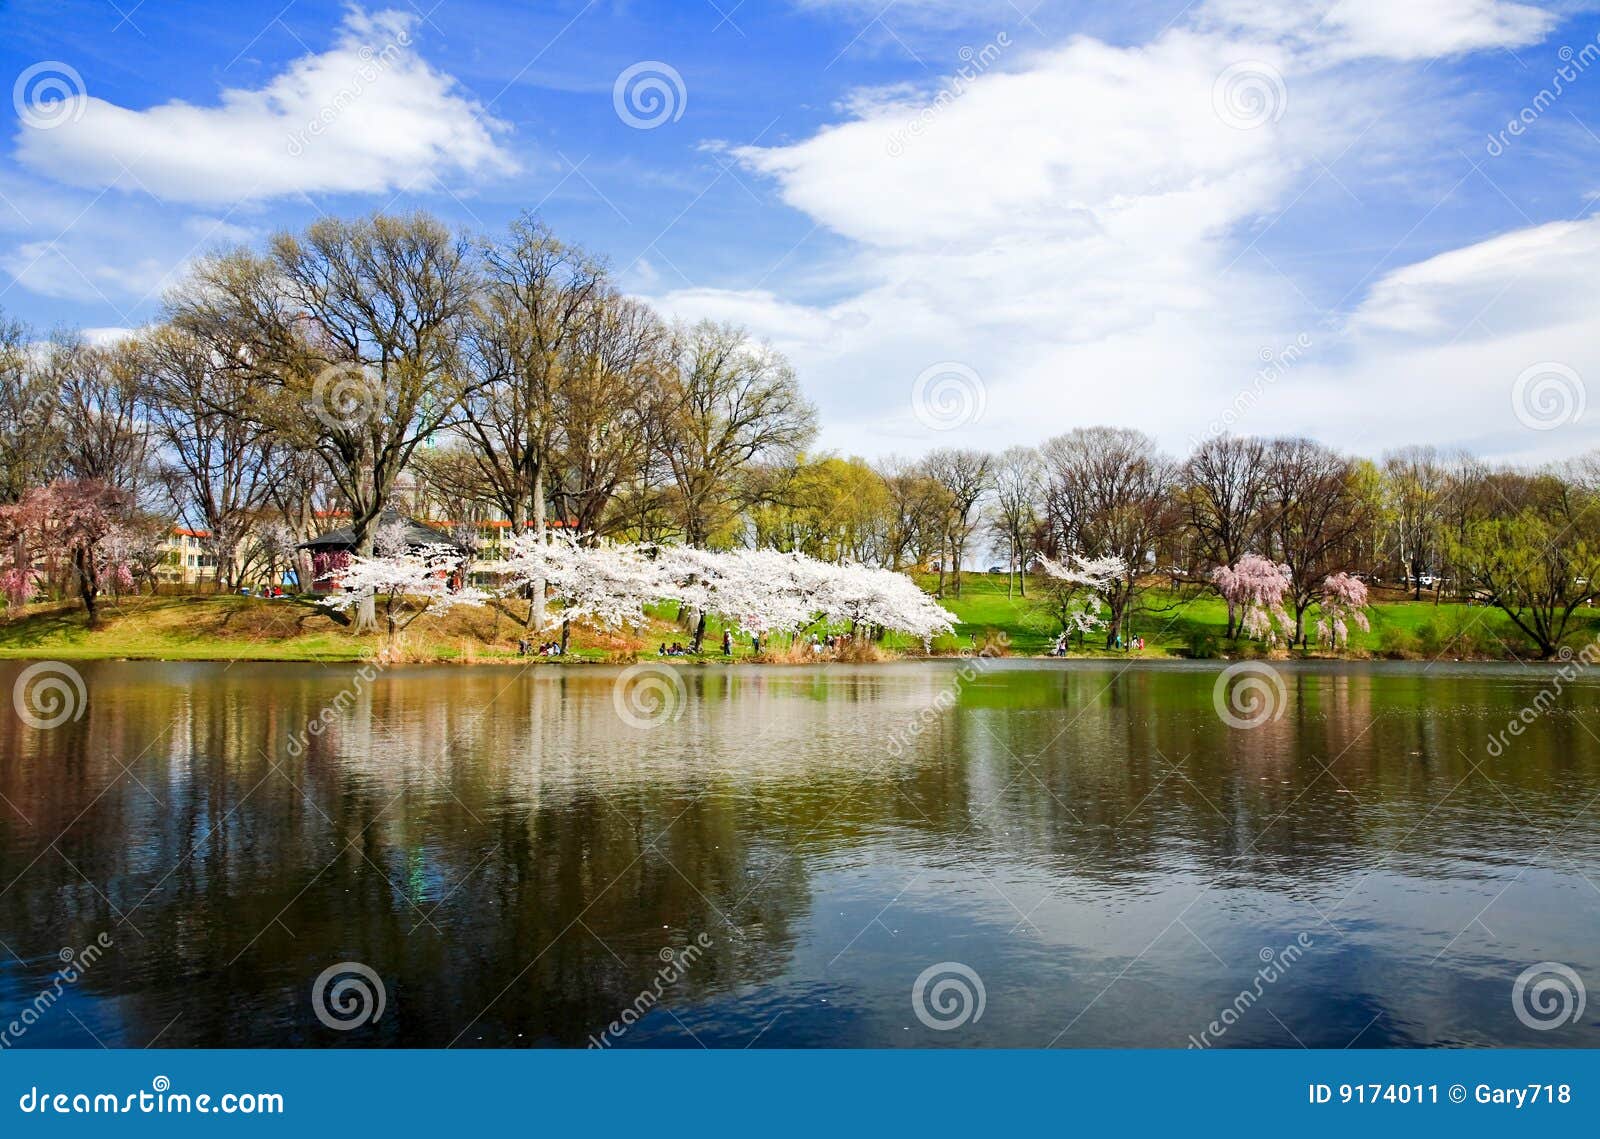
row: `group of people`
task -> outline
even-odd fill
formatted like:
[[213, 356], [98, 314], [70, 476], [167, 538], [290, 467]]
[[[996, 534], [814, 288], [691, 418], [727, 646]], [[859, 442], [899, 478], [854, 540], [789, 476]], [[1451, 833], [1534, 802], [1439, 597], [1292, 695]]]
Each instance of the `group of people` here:
[[[697, 642], [687, 647], [675, 641], [669, 645], [665, 643], [661, 643], [658, 648], [658, 656], [680, 656], [689, 655], [701, 651]], [[731, 630], [725, 628], [722, 633], [721, 644], [721, 652], [723, 656], [731, 656], [733, 652], [733, 639]], [[752, 647], [759, 652], [759, 640], [752, 635]]]
[[[1119, 632], [1115, 638], [1115, 647], [1119, 650], [1143, 651], [1147, 645], [1144, 637], [1136, 636], [1125, 639]], [[1069, 644], [1069, 635], [1065, 632], [1061, 632], [1057, 637], [1048, 655], [1052, 657], [1062, 657], [1067, 655]]]
[[524, 656], [532, 654], [549, 657], [562, 655], [563, 650], [559, 641], [549, 641], [541, 643], [535, 650], [531, 642], [525, 638], [518, 641], [518, 654]]
[[260, 585], [253, 591], [249, 586], [241, 587], [239, 593], [243, 596], [255, 596], [266, 599], [279, 599], [288, 595], [281, 586], [273, 585]]
[[844, 648], [851, 641], [851, 634], [847, 633], [835, 634], [829, 633], [821, 638], [814, 632], [810, 638], [811, 649], [814, 654], [820, 654], [826, 651], [831, 651]]

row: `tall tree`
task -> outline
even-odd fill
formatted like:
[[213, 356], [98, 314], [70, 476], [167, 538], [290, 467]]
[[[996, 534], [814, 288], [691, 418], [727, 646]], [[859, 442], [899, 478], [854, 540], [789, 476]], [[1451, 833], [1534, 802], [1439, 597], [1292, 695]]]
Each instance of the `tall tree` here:
[[1423, 573], [1432, 568], [1440, 537], [1440, 502], [1446, 488], [1446, 469], [1436, 449], [1428, 446], [1413, 445], [1386, 454], [1382, 463], [1385, 506], [1392, 522], [1396, 560], [1411, 580], [1414, 600], [1420, 600]]
[[976, 505], [990, 489], [993, 473], [993, 458], [989, 453], [975, 449], [941, 448], [930, 452], [924, 459], [924, 467], [929, 477], [945, 491], [947, 507], [944, 517], [944, 540], [949, 551], [955, 596], [960, 597], [962, 588], [962, 561], [972, 534], [980, 520]]
[[76, 336], [56, 339], [47, 350], [46, 372], [55, 391], [55, 420], [59, 427], [63, 466], [75, 481], [108, 485], [138, 496], [149, 472], [150, 432], [143, 405], [142, 362], [136, 344], [126, 339], [107, 346], [92, 346]]
[[183, 511], [192, 523], [209, 532], [220, 586], [230, 591], [238, 584], [241, 547], [251, 526], [261, 523], [260, 512], [268, 503], [271, 487], [278, 479], [283, 448], [275, 431], [252, 413], [269, 396], [259, 375], [230, 365], [230, 346], [210, 344], [170, 325], [155, 330], [140, 345], [145, 364], [142, 369], [149, 419], [165, 456], [179, 472], [183, 491]]
[[597, 538], [622, 524], [623, 518], [612, 516], [611, 508], [623, 486], [639, 481], [661, 434], [661, 379], [666, 363], [669, 338], [665, 326], [652, 310], [640, 302], [607, 291], [594, 301], [592, 317], [581, 329], [568, 350], [567, 380], [558, 391], [553, 410], [561, 444], [553, 476], [551, 499], [561, 516], [572, 521], [577, 532]]
[[48, 373], [31, 354], [27, 326], [8, 319], [0, 311], [0, 504], [15, 502], [31, 488], [46, 484], [59, 471], [60, 457], [54, 390]]
[[816, 433], [816, 411], [804, 397], [789, 363], [768, 345], [754, 343], [742, 328], [707, 321], [675, 332], [671, 367], [663, 382], [662, 452], [673, 478], [684, 537], [690, 545], [704, 547], [749, 499], [751, 489], [742, 476], [747, 465], [757, 462], [791, 461]]
[[[392, 501], [396, 482], [418, 446], [452, 421], [462, 394], [461, 341], [478, 282], [469, 244], [427, 214], [381, 215], [350, 221], [325, 216], [299, 234], [279, 233], [263, 258], [244, 251], [202, 262], [190, 287], [173, 299], [174, 320], [194, 334], [242, 344], [241, 364], [257, 370], [277, 388], [272, 420], [292, 441], [318, 452], [350, 514], [357, 555], [371, 556], [375, 526]], [[358, 610], [355, 626], [359, 632], [377, 627], [370, 596]]]
[[1360, 492], [1354, 463], [1323, 445], [1304, 439], [1274, 439], [1268, 449], [1268, 529], [1276, 558], [1289, 567], [1292, 582], [1289, 597], [1295, 620], [1292, 643], [1306, 643], [1305, 612], [1316, 599], [1324, 579], [1348, 568], [1351, 543], [1363, 534], [1371, 518], [1367, 497]]
[[[1186, 519], [1197, 540], [1199, 554], [1210, 564], [1205, 569], [1234, 567], [1257, 540], [1267, 485], [1266, 444], [1258, 439], [1223, 435], [1209, 438], [1198, 445], [1184, 468], [1184, 503]], [[1227, 607], [1226, 636], [1233, 637], [1238, 613], [1233, 597], [1224, 591]]]
[[1159, 547], [1177, 521], [1171, 495], [1177, 468], [1148, 435], [1129, 429], [1094, 427], [1077, 429], [1047, 441], [1042, 450], [1047, 476], [1047, 506], [1051, 523], [1064, 550], [1087, 559], [1118, 558], [1121, 570], [1107, 582], [1104, 597], [1110, 612], [1105, 644], [1111, 648], [1117, 636], [1126, 632], [1126, 623], [1142, 590], [1142, 581]]
[[995, 459], [993, 480], [994, 484], [993, 524], [994, 533], [1008, 549], [1008, 598], [1011, 594], [1014, 575], [1021, 595], [1026, 596], [1026, 564], [1030, 536], [1034, 533], [1042, 508], [1043, 482], [1043, 463], [1036, 448], [1014, 445], [1001, 452]]
[[1533, 475], [1506, 471], [1487, 475], [1486, 509], [1465, 525], [1461, 538], [1452, 540], [1451, 557], [1469, 583], [1487, 603], [1498, 607], [1533, 643], [1542, 659], [1556, 654], [1572, 625], [1574, 612], [1592, 597], [1600, 571], [1600, 498], [1590, 489], [1550, 471]]

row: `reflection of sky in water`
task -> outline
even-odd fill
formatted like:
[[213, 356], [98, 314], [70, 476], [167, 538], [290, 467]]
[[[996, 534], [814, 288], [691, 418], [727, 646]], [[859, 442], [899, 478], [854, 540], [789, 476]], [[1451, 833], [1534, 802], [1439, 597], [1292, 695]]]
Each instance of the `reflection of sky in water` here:
[[[0, 823], [0, 936], [22, 961], [0, 952], [0, 1014], [33, 1000], [61, 948], [112, 929], [117, 948], [30, 1029], [25, 1045], [262, 1044], [583, 1044], [652, 982], [663, 950], [705, 932], [715, 943], [616, 1045], [1182, 1046], [1255, 981], [1263, 951], [1310, 943], [1221, 1038], [1220, 1045], [1600, 1044], [1595, 1007], [1562, 1031], [1531, 1032], [1512, 1016], [1510, 985], [1525, 966], [1552, 959], [1600, 979], [1600, 844], [1592, 808], [1600, 770], [1592, 685], [1571, 686], [1504, 756], [1489, 757], [1485, 741], [1540, 690], [1538, 672], [1461, 666], [1283, 668], [1289, 703], [1281, 718], [1253, 731], [1226, 729], [1213, 709], [1214, 668], [987, 665], [974, 674], [946, 663], [870, 667], [682, 668], [682, 697], [653, 728], [630, 726], [612, 702], [617, 668], [398, 668], [356, 687], [346, 666], [85, 664], [90, 714], [51, 732], [0, 726], [0, 791], [16, 806]], [[336, 960], [363, 960], [384, 976], [391, 1003], [381, 1022], [345, 1035], [321, 1028], [308, 1003], [311, 978]], [[913, 1015], [911, 984], [926, 967], [951, 960], [977, 970], [987, 994], [983, 1018], [945, 1033]], [[307, 721], [337, 702], [329, 731], [291, 749]]]

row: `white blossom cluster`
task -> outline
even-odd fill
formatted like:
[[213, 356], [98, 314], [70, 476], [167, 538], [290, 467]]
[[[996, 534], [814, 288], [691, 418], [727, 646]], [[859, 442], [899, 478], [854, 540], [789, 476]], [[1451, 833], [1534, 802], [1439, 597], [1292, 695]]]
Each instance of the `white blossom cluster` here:
[[512, 537], [504, 559], [472, 566], [473, 574], [496, 582], [493, 593], [454, 581], [464, 562], [461, 555], [445, 546], [384, 552], [371, 557], [355, 557], [339, 574], [339, 592], [326, 603], [342, 609], [371, 596], [404, 597], [434, 612], [459, 604], [478, 605], [493, 596], [522, 597], [544, 593], [547, 616], [556, 623], [570, 621], [608, 628], [646, 625], [646, 606], [670, 601], [719, 618], [728, 626], [763, 638], [771, 633], [799, 631], [819, 621], [831, 626], [893, 631], [915, 636], [925, 644], [954, 628], [949, 614], [904, 574], [854, 563], [833, 564], [798, 554], [761, 549], [714, 552], [684, 546], [586, 545], [576, 535], [556, 534], [543, 539], [531, 533]]

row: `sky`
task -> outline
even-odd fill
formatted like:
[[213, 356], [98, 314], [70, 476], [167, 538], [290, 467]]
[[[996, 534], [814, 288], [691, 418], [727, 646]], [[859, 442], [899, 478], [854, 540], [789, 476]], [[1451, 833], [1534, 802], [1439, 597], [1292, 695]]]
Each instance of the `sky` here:
[[1304, 434], [1371, 457], [1410, 443], [1463, 446], [1505, 462], [1550, 462], [1600, 445], [1600, 304], [1600, 3], [1516, 3], [1505, 0], [1129, 0], [1121, 4], [986, 0], [562, 0], [534, 4], [417, 0], [356, 6], [297, 0], [223, 6], [136, 0], [0, 1], [0, 73], [12, 79], [11, 117], [0, 131], [0, 309], [40, 331], [75, 327], [102, 338], [159, 318], [163, 295], [195, 257], [330, 215], [425, 209], [468, 231], [494, 233], [524, 209], [608, 259], [621, 286], [675, 318], [733, 320], [785, 352], [822, 417], [821, 448], [873, 458], [951, 445], [999, 448], [1094, 424], [1140, 427], [1177, 455], [1212, 433]]

